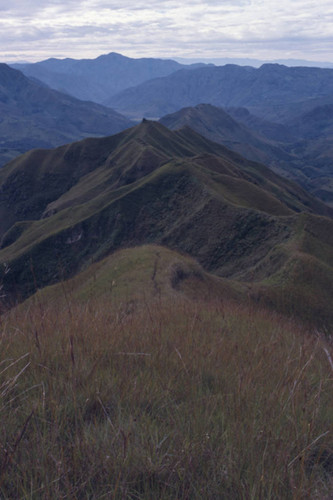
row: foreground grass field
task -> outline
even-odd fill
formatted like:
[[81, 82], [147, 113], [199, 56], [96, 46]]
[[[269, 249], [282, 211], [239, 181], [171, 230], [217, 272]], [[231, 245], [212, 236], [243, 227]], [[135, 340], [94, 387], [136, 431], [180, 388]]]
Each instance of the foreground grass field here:
[[37, 302], [15, 310], [2, 317], [0, 343], [1, 355], [0, 374], [0, 430], [1, 434], [0, 497], [7, 499], [229, 499], [329, 499], [333, 486], [333, 434], [332, 348], [327, 341], [274, 314], [222, 301], [201, 302], [169, 297], [164, 300], [114, 303], [109, 297], [79, 303], [70, 297], [64, 302]]

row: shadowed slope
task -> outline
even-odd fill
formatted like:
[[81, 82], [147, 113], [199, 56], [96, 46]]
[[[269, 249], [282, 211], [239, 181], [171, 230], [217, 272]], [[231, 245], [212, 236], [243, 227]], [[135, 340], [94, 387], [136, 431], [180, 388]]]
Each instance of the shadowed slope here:
[[96, 136], [116, 133], [133, 125], [128, 119], [110, 109], [91, 102], [84, 102], [46, 87], [25, 77], [22, 73], [4, 64], [0, 64], [0, 134], [1, 138], [0, 145], [0, 165], [18, 154], [37, 147], [52, 147], [90, 136]]

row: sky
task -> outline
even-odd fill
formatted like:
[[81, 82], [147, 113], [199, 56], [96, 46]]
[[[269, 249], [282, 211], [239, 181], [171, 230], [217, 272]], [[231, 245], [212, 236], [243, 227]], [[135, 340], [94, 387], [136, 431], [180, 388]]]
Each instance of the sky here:
[[111, 52], [117, 52], [130, 57], [182, 57], [207, 59], [214, 58], [254, 58], [262, 60], [295, 59], [329, 62], [333, 62], [333, 0], [214, 0], [206, 1], [190, 0], [116, 0], [0, 0], [0, 62], [38, 61], [53, 57], [93, 58]]

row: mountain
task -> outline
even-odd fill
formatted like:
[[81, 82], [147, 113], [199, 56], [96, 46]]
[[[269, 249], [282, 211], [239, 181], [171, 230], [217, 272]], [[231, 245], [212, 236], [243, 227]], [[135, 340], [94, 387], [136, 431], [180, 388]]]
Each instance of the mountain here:
[[243, 124], [253, 132], [271, 141], [283, 143], [288, 143], [297, 141], [298, 137], [293, 135], [286, 125], [266, 119], [252, 113], [245, 107], [226, 107], [222, 108], [239, 123]]
[[292, 118], [288, 124], [289, 129], [296, 135], [305, 139], [327, 138], [331, 139], [333, 135], [333, 95], [331, 98], [332, 102], [316, 105], [303, 113], [298, 113]]
[[[176, 130], [184, 126], [189, 126], [200, 134], [237, 152], [248, 159], [263, 163], [271, 168], [277, 173], [297, 182], [313, 194], [328, 203], [333, 203], [332, 177], [333, 179], [333, 152], [332, 143], [333, 133], [330, 132], [333, 126], [332, 115], [330, 106], [316, 108], [312, 111], [296, 118], [288, 124], [275, 124], [254, 116], [244, 108], [228, 108], [228, 113], [224, 110], [208, 104], [201, 104], [194, 107], [184, 108], [179, 111], [161, 118], [160, 122], [172, 130]], [[274, 136], [281, 140], [273, 140]], [[300, 139], [300, 133], [305, 137]], [[229, 113], [238, 118], [233, 118]]]
[[90, 136], [98, 136], [115, 133], [134, 125], [128, 119], [110, 109], [91, 102], [84, 102], [45, 87], [27, 78], [20, 72], [4, 64], [0, 64], [0, 163], [5, 163], [19, 154], [33, 148], [40, 147], [52, 147]]
[[290, 177], [293, 177], [291, 165], [295, 158], [284, 150], [281, 143], [277, 140], [273, 140], [263, 136], [258, 132], [254, 131], [235, 119], [223, 109], [209, 104], [200, 104], [193, 107], [184, 108], [174, 113], [163, 117], [158, 121], [172, 130], [176, 130], [186, 126], [191, 128], [208, 139], [223, 145], [251, 160], [263, 163], [272, 167]]
[[[144, 121], [139, 125], [111, 137], [90, 139], [53, 149], [29, 151], [0, 170], [0, 225], [3, 292], [9, 299], [15, 295], [24, 298], [36, 289], [74, 275], [118, 249], [150, 243], [155, 243], [193, 256], [206, 271], [229, 281], [229, 286], [245, 288], [258, 300], [285, 311], [292, 307], [302, 316], [317, 314], [323, 321], [331, 318], [333, 251], [331, 209], [305, 192], [297, 185], [280, 177], [261, 164], [249, 161], [220, 145], [206, 139], [187, 127], [174, 132], [155, 122]], [[175, 274], [175, 284], [183, 280], [188, 272], [180, 267]], [[293, 285], [293, 295], [288, 293]]]
[[87, 59], [77, 60], [69, 58], [65, 59], [51, 59], [31, 64], [14, 64], [13, 67], [23, 72], [26, 76], [35, 78], [43, 82], [52, 88], [69, 94], [83, 100], [90, 100], [102, 104], [113, 95], [129, 87], [135, 86], [145, 81], [158, 77], [166, 76], [183, 68], [189, 69], [203, 66], [203, 64], [184, 65], [172, 60], [149, 58], [132, 59], [117, 53], [110, 53], [94, 59]]
[[[314, 110], [332, 106], [333, 104], [333, 94], [331, 91], [318, 96], [314, 93], [315, 97], [308, 97], [300, 99], [296, 99], [292, 102], [286, 102], [282, 100], [278, 103], [272, 103], [268, 106], [263, 107], [253, 110], [262, 119], [283, 125], [289, 128], [289, 132], [296, 135], [302, 133], [302, 129], [298, 129], [297, 124], [301, 119], [300, 117], [310, 115], [314, 112]], [[312, 127], [317, 126], [314, 120], [310, 119], [309, 126]], [[321, 120], [326, 117], [322, 116], [317, 116], [317, 120]]]
[[[61, 81], [67, 78], [78, 80], [87, 93], [83, 97], [104, 100], [105, 96], [115, 91], [110, 86], [118, 85], [118, 89], [154, 75], [172, 71], [168, 76], [146, 81], [140, 85], [132, 87], [108, 99], [108, 104], [136, 120], [144, 116], [159, 117], [168, 112], [176, 112], [185, 106], [192, 107], [204, 102], [223, 105], [238, 123], [237, 131], [231, 127], [229, 138], [226, 130], [229, 126], [224, 122], [224, 131], [220, 139], [212, 130], [219, 125], [213, 121], [205, 132], [193, 118], [188, 125], [207, 137], [224, 144], [249, 159], [266, 163], [278, 173], [298, 182], [305, 188], [329, 204], [333, 204], [332, 178], [333, 174], [332, 131], [333, 82], [331, 69], [300, 67], [288, 67], [276, 64], [266, 64], [258, 68], [235, 66], [190, 68], [175, 71], [178, 67], [176, 62], [151, 59], [131, 59], [112, 53], [93, 60], [50, 60], [27, 66], [32, 71], [56, 71]], [[37, 146], [52, 146], [82, 137], [78, 134], [51, 143], [24, 137], [23, 144], [8, 140], [9, 150], [3, 143], [2, 154], [4, 163], [18, 153]], [[103, 99], [93, 92], [91, 86], [105, 86]], [[248, 130], [239, 130], [243, 124]]]
[[271, 61], [248, 58], [232, 58], [228, 57], [220, 58], [180, 58], [178, 57], [174, 59], [183, 64], [203, 63], [208, 64], [213, 64], [217, 66], [220, 66], [228, 64], [234, 64], [242, 66], [246, 66], [259, 67], [265, 64], [273, 63], [288, 66], [294, 66], [325, 68], [333, 68], [333, 63], [325, 61], [312, 61], [300, 59], [279, 59]]
[[[298, 169], [298, 174], [294, 178], [313, 194], [329, 204], [333, 205], [333, 147], [333, 95], [328, 95], [324, 97], [309, 99], [287, 105], [273, 106], [268, 116], [277, 119], [279, 123], [273, 123], [264, 118], [260, 118], [252, 114], [245, 108], [227, 108], [226, 111], [238, 121], [270, 140], [277, 139], [284, 150], [297, 161], [291, 164], [292, 168]], [[267, 164], [272, 164], [269, 160]]]
[[[263, 117], [267, 114], [267, 110], [271, 110], [275, 104], [278, 108], [282, 103], [286, 107], [290, 104], [310, 98], [333, 95], [333, 69], [297, 67], [288, 67], [276, 64], [266, 64], [257, 69], [246, 66], [227, 65], [220, 67], [205, 67], [192, 70], [181, 70], [163, 78], [158, 78], [119, 93], [110, 98], [106, 103], [118, 111], [130, 116], [160, 117], [178, 110], [184, 107], [194, 106], [201, 103], [208, 103], [221, 107], [246, 107]], [[269, 120], [274, 121], [270, 115]]]

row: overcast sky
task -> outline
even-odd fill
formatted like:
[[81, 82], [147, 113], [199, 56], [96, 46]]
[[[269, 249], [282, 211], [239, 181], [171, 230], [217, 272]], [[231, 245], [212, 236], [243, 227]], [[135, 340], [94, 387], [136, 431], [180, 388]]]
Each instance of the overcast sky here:
[[333, 0], [217, 0], [205, 1], [190, 0], [45, 0], [0, 0], [0, 62], [26, 61], [37, 61], [52, 57], [92, 58], [111, 52], [118, 52], [131, 57], [184, 57], [205, 58], [244, 57], [271, 60], [291, 58], [333, 62]]

